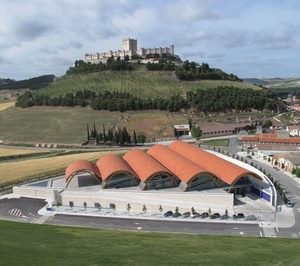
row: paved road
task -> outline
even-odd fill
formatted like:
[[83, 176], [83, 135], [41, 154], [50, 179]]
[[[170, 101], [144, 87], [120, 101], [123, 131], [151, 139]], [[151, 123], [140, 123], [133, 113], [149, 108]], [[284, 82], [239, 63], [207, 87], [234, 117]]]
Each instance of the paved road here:
[[45, 200], [40, 199], [24, 198], [20, 197], [22, 198], [2, 199], [0, 201], [0, 219], [8, 220], [21, 221], [32, 222], [39, 217], [40, 217], [37, 213], [37, 211], [47, 204], [46, 203]]
[[118, 229], [142, 231], [170, 232], [183, 233], [203, 234], [220, 235], [234, 235], [255, 236], [259, 236], [263, 235], [263, 230], [258, 225], [254, 224], [213, 223], [203, 222], [193, 222], [171, 221], [152, 220], [115, 218], [105, 217], [91, 217], [63, 215], [56, 215], [52, 218], [45, 222], [48, 224], [62, 225], [83, 226], [98, 228], [103, 228]]
[[293, 210], [294, 210], [295, 220], [295, 224], [292, 228], [280, 229], [276, 234], [276, 235], [281, 236], [291, 236], [293, 237], [300, 236], [300, 188], [299, 183], [298, 183], [288, 176], [281, 171], [277, 171], [273, 169], [274, 168], [270, 166], [255, 160], [249, 160], [248, 158], [248, 161], [253, 161], [253, 163], [258, 165], [258, 167], [262, 167], [266, 172], [271, 174], [273, 178], [279, 182], [280, 182], [281, 186], [285, 189], [286, 193], [292, 197], [292, 202], [295, 204]]

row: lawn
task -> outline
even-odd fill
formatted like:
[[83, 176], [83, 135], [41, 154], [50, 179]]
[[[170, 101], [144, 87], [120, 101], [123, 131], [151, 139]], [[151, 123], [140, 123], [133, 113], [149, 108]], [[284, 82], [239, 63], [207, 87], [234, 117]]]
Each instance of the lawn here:
[[12, 161], [4, 162], [0, 163], [0, 187], [11, 185], [24, 181], [35, 179], [60, 172], [64, 172], [65, 168], [72, 162], [76, 160], [83, 159], [91, 161], [99, 159], [103, 155], [109, 153], [121, 153], [119, 152], [88, 152], [82, 153], [68, 155], [64, 155], [44, 158], [29, 159], [20, 161]]
[[13, 101], [9, 102], [4, 102], [0, 103], [0, 112], [6, 109], [15, 105], [15, 102]]
[[258, 238], [194, 235], [149, 233], [102, 230], [56, 226], [19, 223], [0, 221], [0, 243], [1, 265], [70, 265], [74, 266], [79, 265], [164, 265], [246, 265], [252, 266], [261, 265], [265, 266], [272, 265], [300, 265], [300, 256], [297, 251], [300, 247], [300, 239]]
[[29, 149], [9, 148], [6, 148], [0, 147], [0, 160], [2, 156], [3, 157], [10, 156], [27, 155], [32, 154], [32, 155], [36, 154], [45, 153], [49, 152], [49, 150], [45, 150]]
[[229, 142], [229, 139], [215, 139], [211, 140], [202, 140], [202, 142], [204, 145], [213, 146], [228, 146]]
[[131, 93], [142, 98], [159, 97], [167, 98], [175, 94], [179, 94], [181, 95], [190, 90], [200, 88], [214, 88], [218, 86], [233, 86], [241, 88], [245, 88], [260, 89], [260, 88], [251, 84], [243, 82], [238, 82], [218, 80], [181, 81], [175, 76], [174, 72], [166, 71], [155, 71], [138, 70], [134, 71], [107, 71], [94, 73], [63, 76], [48, 86], [36, 92], [50, 95], [51, 96], [58, 96], [63, 94], [72, 93], [77, 91], [86, 89], [98, 92], [105, 90]]
[[187, 123], [187, 118], [179, 114], [171, 114], [166, 111], [155, 110], [130, 112], [122, 113], [118, 112], [102, 111], [93, 110], [89, 108], [73, 107], [34, 107], [26, 109], [12, 107], [0, 112], [0, 140], [5, 141], [29, 143], [55, 143], [78, 144], [86, 139], [86, 128], [87, 122], [92, 128], [94, 121], [98, 130], [101, 131], [104, 123], [107, 128], [112, 128], [116, 126], [126, 126], [131, 134], [135, 128], [137, 133], [142, 132], [149, 138], [166, 137], [174, 136], [173, 128], [173, 124], [180, 123]]

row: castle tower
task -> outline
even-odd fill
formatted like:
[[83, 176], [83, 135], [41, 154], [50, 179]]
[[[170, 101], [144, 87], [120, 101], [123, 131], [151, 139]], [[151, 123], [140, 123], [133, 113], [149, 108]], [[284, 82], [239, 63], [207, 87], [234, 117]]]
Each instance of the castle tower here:
[[123, 40], [122, 38], [122, 50], [129, 51], [131, 51], [135, 53], [137, 52], [137, 39], [124, 38]]

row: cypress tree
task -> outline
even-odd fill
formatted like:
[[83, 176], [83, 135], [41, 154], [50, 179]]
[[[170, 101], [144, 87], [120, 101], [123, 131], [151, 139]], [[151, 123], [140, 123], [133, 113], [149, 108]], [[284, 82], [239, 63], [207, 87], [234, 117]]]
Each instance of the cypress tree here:
[[103, 142], [106, 142], [107, 141], [106, 136], [106, 131], [105, 133], [106, 129], [105, 131], [105, 126], [103, 123]]
[[135, 130], [134, 129], [133, 138], [134, 145], [137, 145], [137, 138]]
[[87, 123], [87, 140], [90, 140], [90, 134], [89, 129], [89, 125]]

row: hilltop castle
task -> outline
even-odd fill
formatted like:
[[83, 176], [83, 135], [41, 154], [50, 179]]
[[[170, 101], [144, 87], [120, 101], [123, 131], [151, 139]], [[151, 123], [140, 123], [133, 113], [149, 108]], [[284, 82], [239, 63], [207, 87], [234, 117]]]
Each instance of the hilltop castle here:
[[116, 57], [120, 57], [122, 60], [127, 55], [131, 60], [133, 56], [138, 56], [144, 58], [148, 55], [152, 55], [157, 54], [161, 56], [164, 55], [169, 55], [174, 56], [174, 45], [170, 45], [169, 47], [149, 48], [142, 48], [138, 49], [137, 46], [137, 39], [125, 38], [123, 39], [122, 40], [122, 50], [104, 52], [100, 53], [90, 54], [85, 54], [85, 60], [86, 62], [95, 63], [100, 63], [98, 62], [106, 63], [107, 59], [112, 56]]

